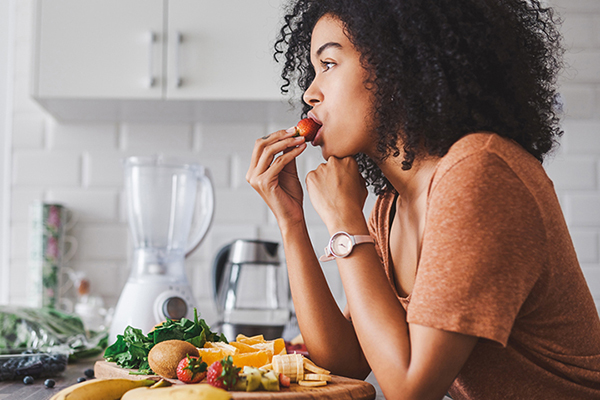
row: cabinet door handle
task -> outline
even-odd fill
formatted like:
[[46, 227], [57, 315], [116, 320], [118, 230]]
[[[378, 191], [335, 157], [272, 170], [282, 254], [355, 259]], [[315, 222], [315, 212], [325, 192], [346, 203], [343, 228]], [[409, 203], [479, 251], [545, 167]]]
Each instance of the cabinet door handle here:
[[175, 41], [175, 87], [182, 87], [182, 80], [180, 72], [180, 65], [181, 59], [180, 61], [181, 44], [183, 40], [183, 37], [180, 31], [174, 31]]
[[155, 44], [157, 40], [157, 35], [154, 31], [149, 31], [147, 35], [148, 35], [148, 75], [147, 86], [150, 88], [154, 87], [156, 83], [156, 79], [154, 75], [154, 52]]

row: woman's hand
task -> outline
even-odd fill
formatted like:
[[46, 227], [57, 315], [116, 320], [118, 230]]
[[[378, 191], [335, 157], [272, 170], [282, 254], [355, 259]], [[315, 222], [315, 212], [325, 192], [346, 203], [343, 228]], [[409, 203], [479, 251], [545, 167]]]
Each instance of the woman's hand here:
[[[330, 156], [326, 164], [322, 164], [307, 175], [306, 179], [308, 192], [312, 203], [331, 233], [341, 230], [351, 230], [355, 228], [363, 228], [365, 223], [362, 211], [368, 194], [365, 181], [359, 172], [357, 164], [353, 157], [347, 157], [340, 159]], [[350, 232], [356, 234], [360, 232]]]
[[[246, 175], [246, 179], [250, 184], [261, 196], [273, 212], [280, 226], [285, 223], [294, 224], [301, 222], [304, 218], [302, 209], [303, 193], [301, 184], [298, 178], [295, 158], [306, 149], [305, 137], [292, 137], [296, 131], [281, 130], [257, 140], [255, 144], [249, 169]], [[281, 156], [275, 156], [282, 152]]]

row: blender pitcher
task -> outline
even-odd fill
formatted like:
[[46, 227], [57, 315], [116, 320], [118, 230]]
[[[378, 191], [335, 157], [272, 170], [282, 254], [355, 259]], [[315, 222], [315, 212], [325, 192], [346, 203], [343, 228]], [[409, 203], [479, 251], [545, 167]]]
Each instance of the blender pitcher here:
[[[130, 157], [125, 162], [125, 189], [127, 196], [128, 220], [134, 247], [130, 275], [117, 304], [109, 338], [113, 340], [128, 326], [141, 329], [145, 334], [157, 324], [167, 319], [193, 318], [194, 297], [185, 272], [184, 261], [201, 243], [207, 232], [212, 220], [214, 209], [214, 189], [207, 169], [201, 165], [156, 156], [152, 157]], [[193, 224], [196, 229], [191, 233]]]

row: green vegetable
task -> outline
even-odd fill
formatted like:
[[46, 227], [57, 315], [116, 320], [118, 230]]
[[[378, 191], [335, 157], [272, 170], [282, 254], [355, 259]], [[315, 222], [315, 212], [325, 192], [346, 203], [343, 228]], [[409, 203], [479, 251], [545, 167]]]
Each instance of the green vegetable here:
[[82, 321], [78, 316], [50, 308], [39, 308], [15, 306], [0, 306], [0, 352], [15, 350], [35, 349], [39, 351], [54, 351], [60, 349], [69, 353], [69, 359], [74, 360], [97, 355], [103, 351], [107, 345], [108, 336], [107, 332], [86, 331]]
[[117, 335], [117, 341], [107, 348], [104, 354], [105, 361], [116, 362], [119, 367], [130, 369], [137, 369], [140, 371], [132, 374], [149, 374], [153, 373], [148, 364], [148, 353], [154, 345], [160, 342], [174, 339], [187, 341], [197, 347], [203, 347], [206, 341], [215, 342], [220, 341], [228, 343], [226, 337], [222, 334], [214, 333], [203, 319], [198, 319], [197, 309], [194, 309], [194, 321], [183, 318], [178, 321], [168, 319], [161, 325], [145, 336], [141, 330], [128, 326], [125, 330], [123, 335]]

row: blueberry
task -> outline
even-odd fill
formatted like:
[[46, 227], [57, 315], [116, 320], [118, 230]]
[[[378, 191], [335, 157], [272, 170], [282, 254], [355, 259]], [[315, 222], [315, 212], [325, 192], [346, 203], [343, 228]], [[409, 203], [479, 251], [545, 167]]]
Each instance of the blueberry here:
[[80, 383], [86, 381], [86, 378], [84, 377], [80, 377], [77, 379], [77, 383]]
[[52, 379], [47, 379], [44, 381], [44, 385], [48, 388], [53, 388], [55, 385], [55, 381]]
[[23, 383], [27, 385], [28, 385], [33, 383], [34, 381], [33, 377], [31, 376], [26, 376], [25, 378], [24, 376]]
[[84, 371], [85, 376], [89, 378], [93, 378], [94, 376], [94, 370], [90, 368]]

